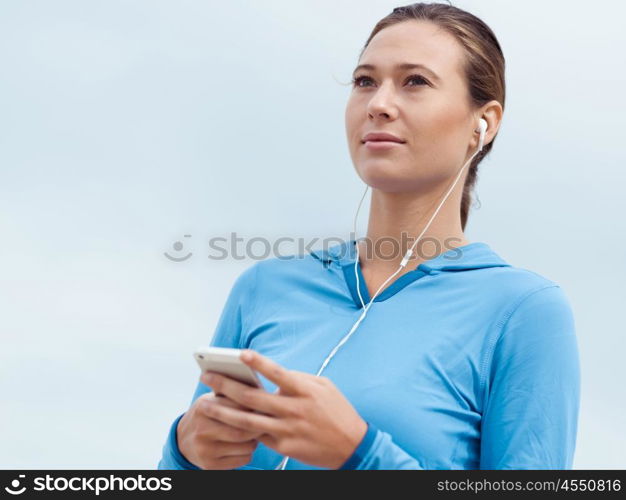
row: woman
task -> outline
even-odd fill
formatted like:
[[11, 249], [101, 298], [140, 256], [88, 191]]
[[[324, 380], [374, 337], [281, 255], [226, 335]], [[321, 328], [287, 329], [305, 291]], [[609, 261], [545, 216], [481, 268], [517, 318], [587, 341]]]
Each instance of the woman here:
[[[346, 113], [346, 128], [352, 160], [361, 179], [373, 189], [366, 241], [341, 243], [298, 259], [267, 259], [246, 269], [235, 281], [210, 345], [248, 349], [253, 358], [245, 362], [262, 374], [265, 390], [253, 389], [227, 377], [202, 375], [188, 410], [173, 422], [158, 469], [570, 469], [576, 442], [580, 384], [579, 360], [573, 315], [567, 299], [559, 285], [535, 273], [506, 263], [485, 243], [468, 241], [464, 234], [478, 164], [490, 150], [501, 122], [505, 97], [504, 58], [493, 32], [475, 16], [449, 5], [420, 3], [398, 8], [376, 25], [360, 56]], [[395, 143], [373, 141], [372, 133], [393, 134]], [[391, 243], [392, 251], [382, 255], [381, 242]], [[435, 250], [414, 245], [427, 240]]]

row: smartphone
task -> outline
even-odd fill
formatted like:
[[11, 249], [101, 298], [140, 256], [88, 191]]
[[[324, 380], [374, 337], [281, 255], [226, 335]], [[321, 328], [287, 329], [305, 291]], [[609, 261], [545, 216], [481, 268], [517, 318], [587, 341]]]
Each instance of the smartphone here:
[[[217, 347], [200, 347], [194, 351], [194, 357], [202, 371], [212, 371], [229, 377], [254, 387], [264, 389], [257, 373], [240, 359], [241, 349]], [[216, 396], [221, 395], [215, 391]]]

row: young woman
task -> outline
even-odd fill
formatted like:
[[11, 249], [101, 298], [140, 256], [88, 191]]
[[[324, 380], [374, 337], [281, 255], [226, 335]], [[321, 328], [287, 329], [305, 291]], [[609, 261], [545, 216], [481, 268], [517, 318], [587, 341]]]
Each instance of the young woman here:
[[251, 388], [228, 377], [202, 375], [188, 410], [173, 422], [158, 469], [570, 469], [576, 440], [580, 385], [579, 362], [573, 314], [561, 286], [533, 272], [509, 265], [484, 242], [469, 242], [464, 235], [478, 164], [491, 149], [501, 122], [505, 102], [504, 58], [494, 33], [478, 18], [451, 5], [418, 3], [396, 9], [376, 25], [360, 55], [346, 112], [346, 130], [351, 157], [359, 176], [373, 192], [365, 241], [350, 240], [293, 260], [270, 258], [252, 265], [236, 279], [210, 345], [245, 349], [253, 358], [245, 362], [262, 374], [265, 390]]

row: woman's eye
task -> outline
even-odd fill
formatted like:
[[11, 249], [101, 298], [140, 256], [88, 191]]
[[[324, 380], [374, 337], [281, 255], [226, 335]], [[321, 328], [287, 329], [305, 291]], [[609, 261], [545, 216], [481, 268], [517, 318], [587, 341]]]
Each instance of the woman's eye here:
[[[360, 83], [364, 81], [371, 81], [372, 79], [366, 76], [358, 76], [360, 77], [353, 78], [352, 82], [354, 87], [364, 87]], [[412, 75], [407, 78], [407, 82], [416, 81], [421, 82], [420, 86], [425, 84], [428, 85], [428, 82], [420, 75]]]
[[364, 76], [358, 76], [360, 77], [353, 78], [352, 82], [354, 87], [361, 87], [360, 82], [368, 80], [372, 80], [368, 77]]
[[409, 77], [407, 81], [413, 81], [413, 80], [422, 82], [422, 84], [426, 84], [427, 85], [428, 83], [422, 76], [418, 75], [413, 75]]

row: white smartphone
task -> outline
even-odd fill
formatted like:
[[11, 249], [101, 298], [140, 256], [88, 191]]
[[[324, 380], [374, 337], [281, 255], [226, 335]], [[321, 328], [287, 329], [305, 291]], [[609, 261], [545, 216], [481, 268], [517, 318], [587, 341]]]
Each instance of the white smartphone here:
[[[227, 376], [254, 387], [264, 389], [257, 373], [240, 359], [241, 349], [216, 347], [200, 347], [194, 351], [194, 357], [202, 371], [212, 371]], [[216, 390], [215, 395], [221, 395]]]

